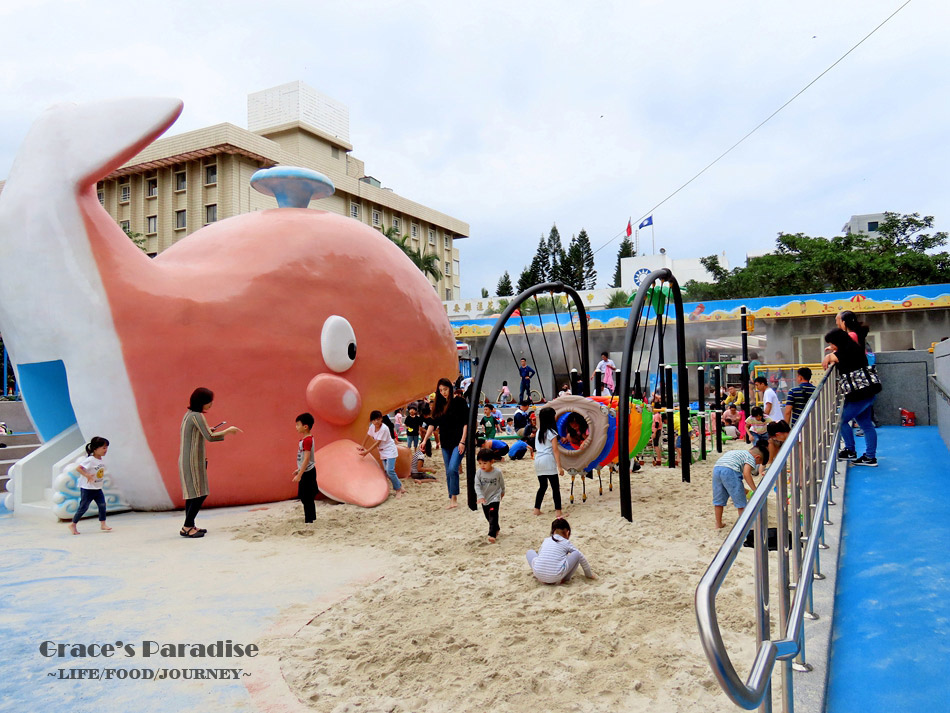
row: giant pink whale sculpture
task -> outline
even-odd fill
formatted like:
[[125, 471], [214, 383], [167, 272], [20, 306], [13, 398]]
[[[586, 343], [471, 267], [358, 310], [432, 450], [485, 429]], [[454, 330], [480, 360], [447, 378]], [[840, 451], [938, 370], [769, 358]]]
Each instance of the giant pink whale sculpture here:
[[345, 216], [299, 207], [284, 207], [243, 215], [206, 226], [152, 259], [137, 249], [98, 202], [95, 183], [134, 156], [174, 122], [183, 106], [175, 99], [144, 99], [52, 107], [39, 119], [24, 142], [0, 200], [0, 328], [17, 369], [30, 413], [38, 420], [48, 386], [29, 376], [30, 365], [63, 362], [72, 412], [85, 438], [102, 434], [112, 442], [108, 458], [117, 487], [134, 508], [164, 509], [183, 505], [177, 469], [179, 423], [192, 389], [203, 385], [215, 391], [214, 416], [241, 427], [246, 433], [209, 448], [210, 505], [250, 504], [294, 497], [290, 474], [296, 438], [292, 422], [300, 411], [314, 413], [319, 490], [333, 499], [365, 506], [377, 505], [388, 497], [388, 482], [374, 460], [357, 454], [372, 409], [390, 410], [431, 390], [438, 376], [458, 373], [454, 339], [443, 306], [425, 277], [399, 249], [377, 231]]

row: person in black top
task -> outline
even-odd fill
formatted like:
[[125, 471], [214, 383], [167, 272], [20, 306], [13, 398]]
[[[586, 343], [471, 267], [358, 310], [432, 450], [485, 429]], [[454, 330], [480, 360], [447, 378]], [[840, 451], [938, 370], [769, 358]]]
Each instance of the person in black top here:
[[420, 429], [423, 423], [423, 418], [418, 415], [418, 409], [413, 405], [408, 408], [408, 415], [404, 421], [404, 425], [406, 429], [407, 441], [407, 445], [412, 452], [418, 450], [420, 435]]
[[[871, 416], [873, 403], [880, 390], [880, 384], [870, 384], [866, 387], [846, 393], [840, 417], [842, 421], [842, 435], [845, 447], [839, 454], [839, 459], [852, 460], [856, 465], [877, 466], [876, 452], [877, 438], [876, 431]], [[825, 340], [834, 350], [823, 359], [823, 368], [835, 364], [839, 377], [864, 370], [868, 365], [866, 354], [859, 344], [844, 330], [836, 328], [825, 334]], [[858, 459], [855, 448], [855, 439], [851, 422], [853, 418], [864, 431], [865, 443], [865, 454]]]
[[443, 378], [438, 381], [435, 402], [423, 441], [427, 441], [434, 430], [438, 427], [446, 474], [446, 480], [450, 502], [447, 509], [458, 508], [457, 498], [459, 494], [459, 468], [465, 449], [465, 437], [467, 432], [468, 408], [466, 401], [460, 396], [453, 396], [453, 384], [448, 379]]

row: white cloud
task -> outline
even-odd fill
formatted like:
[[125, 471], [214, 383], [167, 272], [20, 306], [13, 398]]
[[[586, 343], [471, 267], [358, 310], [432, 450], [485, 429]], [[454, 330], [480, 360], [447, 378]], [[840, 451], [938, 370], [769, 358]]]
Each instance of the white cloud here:
[[[0, 20], [9, 31], [0, 70], [0, 175], [5, 175], [30, 122], [49, 104], [106, 96], [165, 94], [183, 97], [186, 109], [174, 132], [225, 121], [244, 124], [246, 93], [299, 78], [349, 106], [354, 152], [374, 176], [403, 195], [471, 223], [472, 238], [460, 242], [464, 293], [493, 286], [506, 268], [515, 276], [531, 258], [539, 236], [556, 221], [564, 239], [586, 227], [595, 247], [622, 233], [628, 219], [649, 210], [821, 72], [897, 7], [898, 0], [703, 3], [699, 2], [485, 2], [466, 5], [430, 2], [225, 3], [172, 1], [160, 4], [44, 3], [0, 6]], [[657, 242], [683, 258], [727, 250], [734, 265], [749, 251], [769, 248], [778, 230], [833, 235], [852, 213], [893, 210], [934, 214], [940, 226], [950, 221], [947, 132], [950, 98], [946, 93], [950, 52], [943, 36], [950, 9], [936, 3], [913, 3], [729, 156], [654, 212]], [[612, 275], [618, 239], [597, 253], [597, 268], [604, 284]]]

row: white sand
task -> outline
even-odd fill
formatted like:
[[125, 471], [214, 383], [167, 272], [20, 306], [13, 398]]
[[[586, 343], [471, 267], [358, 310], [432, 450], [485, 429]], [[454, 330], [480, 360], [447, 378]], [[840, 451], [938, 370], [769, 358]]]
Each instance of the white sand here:
[[[554, 508], [548, 491], [540, 519], [530, 514], [537, 485], [532, 461], [502, 463], [508, 491], [501, 505], [501, 534], [497, 544], [488, 544], [485, 516], [464, 506], [464, 473], [460, 508], [448, 512], [441, 461], [435, 483], [407, 483], [408, 495], [371, 510], [317, 502], [317, 524], [304, 527], [299, 503], [286, 502], [252, 514], [233, 534], [239, 539], [265, 540], [279, 550], [281, 539], [312, 539], [314, 547], [337, 554], [354, 545], [396, 556], [379, 568], [382, 578], [353, 590], [336, 602], [313, 603], [292, 613], [300, 625], [273, 629], [259, 642], [264, 652], [279, 657], [282, 674], [298, 699], [316, 711], [497, 711], [558, 713], [562, 711], [736, 711], [713, 678], [698, 638], [693, 599], [698, 581], [737, 516], [731, 504], [727, 506], [723, 531], [713, 527], [710, 476], [716, 453], [707, 462], [693, 465], [691, 484], [681, 483], [681, 470], [649, 466], [633, 476], [633, 524], [620, 518], [618, 489], [598, 495], [596, 478], [588, 481], [588, 500], [582, 503], [578, 478], [575, 504], [569, 504], [570, 477], [561, 486], [565, 512], [573, 527], [572, 541], [585, 553], [599, 579], [588, 581], [580, 570], [570, 585], [546, 586], [533, 579], [523, 554], [548, 536]], [[717, 599], [725, 641], [742, 676], [754, 654], [751, 571], [752, 549], [742, 551]]]

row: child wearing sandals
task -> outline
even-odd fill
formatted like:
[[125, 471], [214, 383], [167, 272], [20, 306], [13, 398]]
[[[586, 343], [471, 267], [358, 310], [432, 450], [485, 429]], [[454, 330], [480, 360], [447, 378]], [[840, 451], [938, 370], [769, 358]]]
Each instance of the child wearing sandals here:
[[102, 490], [104, 478], [105, 469], [102, 459], [108, 451], [109, 443], [107, 439], [96, 436], [85, 447], [87, 456], [76, 465], [76, 471], [79, 475], [78, 482], [81, 494], [80, 503], [73, 517], [69, 527], [73, 535], [80, 534], [76, 525], [88, 509], [93, 501], [97, 504], [100, 525], [100, 529], [104, 531], [111, 531], [112, 528], [106, 525], [106, 501]]
[[541, 582], [547, 584], [569, 583], [579, 564], [588, 579], [597, 579], [584, 555], [570, 542], [571, 529], [567, 519], [557, 518], [551, 524], [551, 536], [543, 541], [539, 552], [530, 549], [525, 555], [535, 577]]

